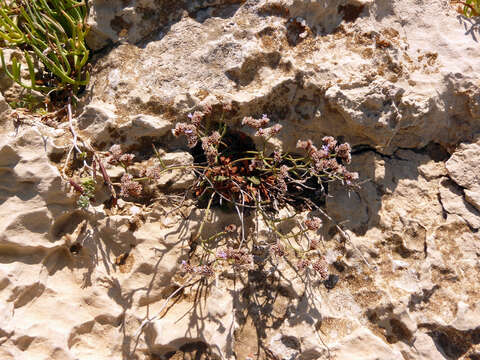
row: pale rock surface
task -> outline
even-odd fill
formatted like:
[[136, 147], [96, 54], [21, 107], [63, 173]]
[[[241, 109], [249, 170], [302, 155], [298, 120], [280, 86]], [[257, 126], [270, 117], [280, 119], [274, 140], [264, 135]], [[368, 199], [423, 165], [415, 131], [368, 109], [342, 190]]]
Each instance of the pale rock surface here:
[[168, 27], [172, 21], [178, 21], [183, 15], [203, 17], [212, 15], [212, 11], [219, 7], [243, 3], [245, 0], [198, 0], [190, 1], [180, 0], [176, 1], [162, 0], [158, 1], [150, 0], [135, 0], [131, 1], [113, 0], [97, 0], [92, 2], [91, 9], [87, 23], [92, 27], [87, 39], [88, 46], [96, 51], [112, 42], [125, 41], [136, 43], [147, 37], [162, 36], [164, 31], [168, 31]]
[[[174, 193], [190, 186], [195, 177], [182, 171], [163, 175], [154, 191], [155, 203], [119, 201], [116, 211], [102, 204], [103, 194], [86, 211], [75, 208], [76, 195], [69, 188], [63, 162], [71, 146], [68, 122], [53, 129], [27, 117], [16, 125], [6, 102], [0, 98], [0, 359], [16, 359], [127, 359], [149, 360], [165, 358], [248, 359], [275, 357], [282, 359], [477, 359], [480, 355], [480, 248], [478, 196], [478, 144], [474, 137], [480, 130], [479, 66], [477, 30], [456, 14], [447, 0], [421, 1], [348, 0], [208, 1], [93, 0], [91, 4], [89, 45], [100, 50], [92, 69], [92, 81], [73, 125], [81, 138], [106, 158], [110, 145], [119, 144], [138, 158], [134, 171], [156, 164], [150, 145], [154, 142], [166, 164], [193, 162], [183, 142], [173, 137], [170, 130], [203, 104], [232, 101], [234, 110], [226, 121], [235, 127], [244, 116], [265, 114], [284, 126], [278, 147], [292, 151], [298, 138], [320, 140], [325, 134], [342, 136], [356, 146], [350, 168], [360, 174], [361, 187], [346, 193], [341, 186], [330, 186], [325, 210], [346, 230], [346, 240], [326, 218], [317, 234], [332, 276], [325, 282], [298, 272], [292, 262], [269, 259], [258, 269], [243, 275], [227, 270], [216, 278], [191, 284], [180, 274], [181, 262], [189, 258], [190, 240], [195, 237], [206, 212]], [[240, 226], [237, 214], [215, 209], [210, 213], [203, 232], [211, 236], [232, 223]], [[261, 226], [255, 256], [260, 259], [268, 249], [269, 234]], [[247, 240], [255, 236], [253, 219], [246, 217]], [[118, 181], [124, 169], [111, 167], [106, 170]], [[296, 228], [292, 221], [281, 226]]]
[[468, 144], [463, 143], [456, 149], [451, 158], [447, 161], [446, 165], [451, 179], [464, 189], [466, 200], [480, 211], [480, 172], [478, 168], [478, 165], [480, 161], [480, 141]]
[[[168, 6], [162, 1], [151, 14], [168, 10], [173, 15], [172, 7], [187, 10], [184, 15], [156, 24], [166, 30], [141, 41], [137, 30], [132, 30], [132, 38], [116, 47], [100, 60], [91, 85], [93, 100], [114, 105], [117, 116], [124, 117], [146, 113], [172, 120], [172, 116], [184, 116], [204, 102], [233, 101], [236, 110], [230, 121], [236, 124], [242, 116], [267, 114], [284, 126], [283, 148], [293, 149], [297, 138], [311, 132], [316, 140], [325, 134], [341, 135], [354, 144], [370, 145], [382, 153], [391, 154], [397, 147], [420, 148], [433, 141], [449, 146], [480, 129], [479, 75], [473, 71], [480, 61], [476, 55], [475, 39], [464, 30], [465, 25], [446, 1], [407, 1], [386, 3], [382, 1], [289, 1], [245, 1], [219, 1], [210, 6], [208, 1], [184, 2]], [[94, 13], [107, 7], [105, 1], [93, 2]], [[92, 23], [92, 33], [109, 23], [100, 21], [98, 26]], [[135, 1], [122, 9], [142, 9]], [[150, 23], [145, 21], [139, 25], [152, 32]], [[200, 20], [201, 9], [212, 9]], [[119, 1], [111, 4], [110, 10], [121, 6]], [[449, 36], [445, 38], [443, 31], [449, 28]]]
[[440, 189], [440, 196], [444, 209], [449, 213], [456, 214], [460, 216], [465, 219], [470, 226], [475, 229], [480, 228], [480, 212], [471, 205], [465, 201], [462, 191], [449, 181], [445, 181], [442, 185]]
[[387, 345], [367, 329], [360, 329], [350, 335], [342, 339], [341, 343], [332, 347], [331, 351], [332, 351], [334, 358], [350, 360], [375, 360], [388, 359], [397, 360], [404, 359], [400, 352], [392, 352]]

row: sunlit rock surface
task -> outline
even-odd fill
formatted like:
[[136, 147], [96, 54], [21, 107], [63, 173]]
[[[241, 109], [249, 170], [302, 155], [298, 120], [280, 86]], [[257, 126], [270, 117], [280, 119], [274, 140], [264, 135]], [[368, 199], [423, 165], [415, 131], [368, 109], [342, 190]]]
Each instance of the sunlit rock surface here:
[[[115, 212], [103, 205], [109, 192], [101, 188], [88, 212], [77, 208], [75, 194], [69, 190], [65, 162], [72, 145], [68, 121], [52, 127], [32, 117], [16, 122], [2, 96], [0, 100], [0, 359], [6, 359], [291, 359], [480, 359], [480, 178], [479, 173], [480, 91], [479, 25], [458, 15], [448, 1], [378, 0], [290, 0], [116, 1], [91, 0], [89, 45], [94, 51], [91, 83], [81, 98], [74, 125], [79, 138], [101, 153], [118, 143], [134, 152], [144, 166], [149, 160], [142, 158], [154, 139], [165, 162], [189, 164], [193, 161], [183, 142], [173, 137], [170, 129], [201, 105], [232, 102], [233, 111], [226, 121], [237, 130], [243, 116], [266, 114], [284, 127], [275, 146], [293, 152], [298, 139], [320, 140], [325, 135], [340, 136], [354, 146], [351, 169], [360, 173], [361, 188], [347, 193], [339, 186], [330, 187], [325, 209], [351, 237], [347, 242], [327, 219], [317, 234], [333, 277], [324, 283], [297, 273], [292, 263], [269, 260], [257, 270], [239, 275], [227, 270], [218, 277], [191, 285], [179, 272], [181, 261], [189, 258], [190, 239], [196, 235], [205, 211], [172, 193], [188, 188], [194, 180], [191, 173], [179, 170], [162, 176], [149, 204], [120, 201]], [[213, 234], [231, 223], [240, 224], [236, 215], [214, 209], [204, 231]], [[105, 164], [112, 181], [120, 181], [124, 168]], [[0, 78], [1, 89], [6, 99], [14, 94], [7, 79]], [[255, 237], [253, 221], [247, 219], [247, 238]], [[259, 230], [259, 254], [268, 234]]]

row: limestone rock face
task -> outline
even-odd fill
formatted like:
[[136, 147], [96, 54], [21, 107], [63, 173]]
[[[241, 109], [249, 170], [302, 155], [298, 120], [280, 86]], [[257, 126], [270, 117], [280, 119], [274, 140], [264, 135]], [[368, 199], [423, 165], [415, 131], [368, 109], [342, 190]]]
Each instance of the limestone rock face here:
[[469, 144], [461, 144], [456, 150], [446, 164], [450, 176], [452, 180], [464, 189], [465, 196], [466, 200], [480, 211], [480, 171], [479, 173], [478, 168], [480, 149], [480, 142], [479, 141]]
[[[178, 0], [90, 0], [88, 45], [96, 52], [92, 60], [92, 81], [81, 99], [72, 123], [60, 121], [53, 127], [30, 115], [12, 111], [5, 100], [19, 92], [6, 79], [0, 78], [0, 224], [0, 359], [16, 359], [129, 359], [138, 360], [169, 359], [480, 359], [480, 154], [480, 85], [477, 26], [457, 14], [447, 0]], [[136, 159], [129, 172], [142, 179], [146, 169], [158, 166], [157, 152], [166, 164], [191, 164], [194, 156], [170, 130], [204, 105], [233, 104], [225, 121], [238, 131], [242, 117], [265, 115], [284, 126], [279, 140], [268, 145], [295, 153], [297, 139], [319, 141], [325, 134], [340, 137], [354, 146], [350, 170], [359, 172], [361, 187], [345, 191], [344, 186], [330, 185], [324, 206], [331, 220], [315, 212], [302, 212], [299, 217], [320, 216], [324, 222], [314, 236], [331, 274], [324, 282], [298, 271], [296, 264], [268, 257], [269, 232], [248, 215], [243, 218], [247, 241], [259, 235], [252, 252], [258, 267], [247, 272], [227, 270], [205, 279], [182, 274], [200, 230], [211, 237], [232, 224], [242, 227], [236, 212], [197, 207], [182, 194], [196, 181], [194, 173], [181, 168], [158, 174], [156, 184], [142, 183], [145, 196], [139, 200], [119, 199], [116, 208], [107, 203], [109, 193], [98, 170], [95, 197], [87, 210], [77, 208], [78, 194], [71, 188], [72, 168], [83, 160], [73, 156], [72, 128], [81, 147], [96, 150], [117, 189], [125, 172], [123, 165], [108, 162], [112, 145], [118, 145]], [[300, 232], [298, 223], [291, 221], [281, 225]], [[289, 209], [280, 210], [288, 218]]]
[[183, 15], [192, 16], [202, 20], [213, 15], [222, 15], [223, 10], [230, 11], [229, 5], [242, 3], [246, 0], [197, 0], [193, 1], [185, 0], [174, 1], [164, 0], [137, 0], [127, 1], [115, 0], [111, 1], [101, 0], [95, 0], [90, 4], [91, 8], [87, 22], [91, 27], [91, 31], [87, 39], [88, 46], [96, 51], [109, 44], [121, 41], [127, 41], [131, 43], [136, 43], [146, 38], [160, 36], [168, 31], [168, 27], [172, 22], [181, 19]]
[[[285, 127], [283, 145], [291, 150], [294, 146], [293, 140], [308, 132], [318, 137], [327, 134], [343, 136], [352, 143], [371, 146], [383, 153], [390, 154], [397, 148], [420, 148], [433, 141], [448, 146], [479, 130], [480, 105], [478, 75], [472, 70], [480, 61], [475, 54], [475, 40], [464, 31], [466, 25], [444, 1], [426, 2], [404, 1], [400, 2], [330, 0], [325, 2], [291, 0], [287, 1], [218, 1], [176, 2], [168, 7], [165, 2], [155, 3], [132, 1], [122, 8], [122, 2], [93, 1], [91, 18], [103, 12], [133, 24], [124, 41], [100, 59], [91, 84], [93, 99], [115, 106], [115, 115], [126, 118], [141, 112], [170, 119], [186, 114], [204, 103], [234, 102], [236, 111], [229, 121], [236, 124], [242, 116], [265, 113]], [[149, 21], [137, 21], [139, 9], [153, 9], [147, 12], [155, 19], [157, 13], [168, 10], [169, 17], [154, 22], [158, 28], [153, 29]], [[110, 32], [103, 29], [109, 21], [92, 22], [92, 34]], [[140, 29], [148, 29], [149, 37], [142, 36]], [[445, 28], [449, 28], [449, 38], [442, 36]], [[172, 7], [184, 10], [179, 17]], [[429, 34], [428, 41], [421, 35], [426, 29]]]

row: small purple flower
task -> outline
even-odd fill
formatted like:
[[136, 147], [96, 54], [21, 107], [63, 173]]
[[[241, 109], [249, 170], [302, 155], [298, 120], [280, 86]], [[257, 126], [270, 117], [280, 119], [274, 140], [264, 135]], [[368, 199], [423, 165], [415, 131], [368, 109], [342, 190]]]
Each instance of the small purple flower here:
[[193, 115], [194, 114], [190, 113], [187, 115], [189, 119], [192, 119]]
[[218, 250], [217, 253], [217, 258], [226, 259], [227, 259], [227, 253], [223, 250]]

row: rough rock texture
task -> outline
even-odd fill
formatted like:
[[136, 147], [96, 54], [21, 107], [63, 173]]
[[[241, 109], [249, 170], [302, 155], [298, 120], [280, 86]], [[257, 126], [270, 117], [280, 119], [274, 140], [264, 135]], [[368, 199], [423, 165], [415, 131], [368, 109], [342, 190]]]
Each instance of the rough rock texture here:
[[480, 211], [480, 173], [478, 167], [480, 152], [480, 142], [478, 141], [471, 144], [461, 144], [456, 150], [446, 164], [449, 175], [452, 180], [464, 189], [465, 196], [466, 200]]
[[[106, 189], [98, 189], [95, 203], [87, 212], [75, 208], [76, 195], [68, 188], [65, 160], [72, 144], [68, 123], [57, 123], [56, 130], [27, 115], [16, 122], [4, 99], [0, 97], [0, 359], [256, 359], [480, 359], [480, 194], [479, 179], [480, 85], [477, 31], [473, 24], [457, 15], [447, 0], [345, 0], [211, 1], [91, 0], [89, 45], [98, 52], [93, 63], [92, 80], [73, 124], [81, 139], [101, 153], [115, 143], [134, 153], [142, 165], [150, 162], [152, 141], [167, 162], [192, 163], [184, 144], [170, 134], [174, 124], [205, 103], [233, 102], [233, 115], [226, 120], [235, 128], [244, 115], [267, 115], [284, 126], [277, 147], [292, 151], [298, 139], [320, 140], [325, 134], [339, 136], [355, 145], [351, 169], [360, 172], [361, 188], [348, 193], [334, 185], [326, 202], [326, 210], [351, 236], [346, 242], [327, 219], [318, 233], [332, 276], [325, 282], [309, 279], [287, 262], [271, 263], [242, 275], [226, 271], [217, 278], [189, 285], [188, 279], [179, 275], [181, 261], [189, 258], [189, 240], [195, 235], [205, 212], [170, 192], [184, 189], [194, 180], [191, 173], [180, 171], [161, 177], [149, 203], [119, 201], [118, 211], [103, 205]], [[215, 209], [204, 231], [212, 234], [239, 219]], [[113, 181], [119, 181], [123, 167], [106, 166]], [[268, 234], [260, 232], [258, 254]], [[1, 92], [9, 94], [9, 84], [2, 81]]]
[[[237, 111], [232, 123], [246, 115], [266, 113], [284, 126], [284, 148], [294, 148], [293, 140], [308, 132], [321, 136], [325, 134], [341, 135], [354, 144], [370, 145], [383, 153], [392, 153], [397, 147], [420, 148], [433, 141], [449, 146], [479, 130], [480, 105], [478, 76], [473, 70], [480, 61], [476, 55], [476, 44], [452, 9], [446, 1], [359, 2], [334, 0], [324, 1], [290, 1], [248, 1], [243, 4], [215, 5], [205, 10], [188, 11], [180, 17], [171, 20], [153, 35], [139, 42], [139, 29], [126, 42], [122, 41], [98, 61], [91, 87], [92, 100], [113, 105], [116, 117], [125, 118], [141, 112], [167, 119], [186, 114], [201, 103], [232, 100]], [[170, 9], [164, 2], [156, 3], [157, 12]], [[93, 31], [109, 24], [102, 21], [98, 27], [93, 23]], [[151, 30], [147, 22], [140, 22], [139, 26]], [[448, 39], [443, 34], [444, 28], [450, 29]], [[106, 4], [99, 1], [99, 10]], [[124, 9], [136, 9], [135, 4]], [[222, 8], [224, 13], [216, 14]]]

